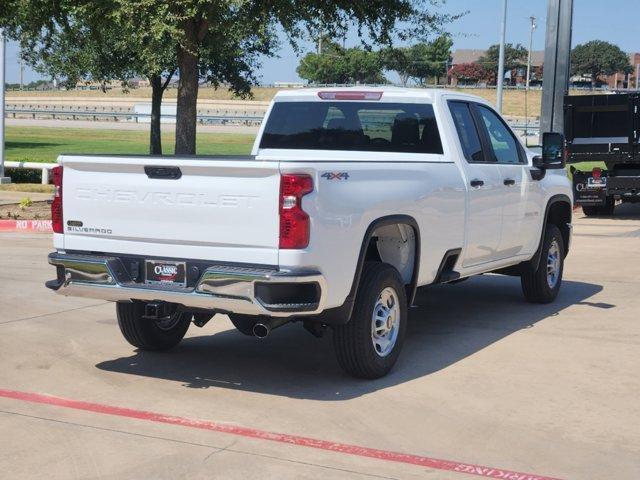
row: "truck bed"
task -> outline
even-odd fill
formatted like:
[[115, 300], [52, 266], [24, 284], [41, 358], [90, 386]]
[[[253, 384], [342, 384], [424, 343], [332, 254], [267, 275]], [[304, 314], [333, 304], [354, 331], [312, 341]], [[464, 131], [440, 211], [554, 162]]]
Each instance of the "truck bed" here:
[[567, 143], [568, 163], [575, 163], [589, 161], [604, 161], [608, 164], [617, 163], [629, 163], [640, 162], [640, 151], [638, 144], [640, 125], [640, 95], [636, 93], [629, 94], [593, 95], [583, 95], [565, 96], [564, 126]]

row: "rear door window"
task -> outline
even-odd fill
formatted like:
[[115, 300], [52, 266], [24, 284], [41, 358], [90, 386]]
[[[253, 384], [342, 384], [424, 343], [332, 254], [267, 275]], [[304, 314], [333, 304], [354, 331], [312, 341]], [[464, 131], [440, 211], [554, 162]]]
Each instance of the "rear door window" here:
[[279, 102], [275, 103], [266, 124], [259, 148], [347, 150], [442, 154], [443, 150], [432, 105], [370, 102], [329, 101], [315, 102]]
[[471, 162], [482, 162], [487, 161], [483, 152], [481, 140], [468, 103], [457, 101], [450, 101], [448, 103], [461, 144], [465, 158]]

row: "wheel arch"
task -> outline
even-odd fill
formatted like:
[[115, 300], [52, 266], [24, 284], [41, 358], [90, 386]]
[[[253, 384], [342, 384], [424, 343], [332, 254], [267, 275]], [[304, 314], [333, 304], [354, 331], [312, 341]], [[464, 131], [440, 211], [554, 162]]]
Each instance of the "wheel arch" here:
[[373, 259], [370, 257], [374, 254], [372, 247], [375, 231], [382, 227], [398, 224], [406, 225], [412, 228], [414, 236], [414, 249], [413, 270], [411, 276], [410, 282], [406, 284], [407, 305], [411, 305], [416, 293], [420, 262], [421, 249], [420, 248], [420, 230], [417, 222], [414, 217], [407, 215], [390, 215], [375, 219], [368, 226], [363, 236], [354, 274], [351, 287], [347, 296], [343, 304], [339, 307], [328, 309], [313, 318], [314, 320], [320, 322], [328, 324], [342, 324], [347, 322], [351, 315], [353, 308], [358, 285], [360, 281], [365, 261]]
[[534, 256], [529, 263], [534, 270], [538, 267], [540, 261], [542, 248], [548, 224], [555, 224], [560, 230], [563, 238], [564, 248], [564, 257], [568, 254], [570, 245], [571, 233], [572, 203], [570, 197], [564, 194], [558, 194], [552, 196], [546, 204], [544, 217], [540, 237], [539, 244]]
[[[409, 305], [411, 304], [415, 295], [420, 262], [420, 230], [417, 221], [412, 216], [406, 215], [392, 215], [381, 217], [371, 222], [366, 230], [362, 241], [355, 273], [351, 288], [347, 298], [354, 298], [361, 276], [364, 263], [367, 260], [371, 260], [372, 248], [375, 244], [374, 239], [374, 233], [382, 227], [396, 225], [405, 225], [409, 227], [413, 230], [414, 251], [413, 266], [410, 279], [406, 285], [407, 289], [407, 300]], [[379, 256], [377, 260], [382, 260]]]

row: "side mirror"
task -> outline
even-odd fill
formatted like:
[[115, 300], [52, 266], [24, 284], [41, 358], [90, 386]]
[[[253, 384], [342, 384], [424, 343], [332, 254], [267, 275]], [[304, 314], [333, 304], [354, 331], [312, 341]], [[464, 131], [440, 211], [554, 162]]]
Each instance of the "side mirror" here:
[[542, 155], [534, 159], [534, 166], [543, 169], [560, 169], [564, 168], [566, 163], [564, 155], [565, 145], [565, 139], [563, 134], [552, 132], [543, 132]]

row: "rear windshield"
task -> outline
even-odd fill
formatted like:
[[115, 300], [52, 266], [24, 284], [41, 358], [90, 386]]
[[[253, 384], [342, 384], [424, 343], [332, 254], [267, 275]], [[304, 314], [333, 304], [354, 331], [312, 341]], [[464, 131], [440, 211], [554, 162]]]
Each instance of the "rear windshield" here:
[[267, 121], [259, 148], [296, 149], [350, 150], [389, 152], [428, 153], [443, 154], [442, 146], [432, 106], [428, 104], [416, 104], [368, 102], [323, 102], [276, 102]]

